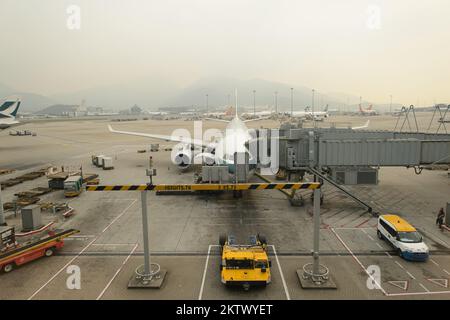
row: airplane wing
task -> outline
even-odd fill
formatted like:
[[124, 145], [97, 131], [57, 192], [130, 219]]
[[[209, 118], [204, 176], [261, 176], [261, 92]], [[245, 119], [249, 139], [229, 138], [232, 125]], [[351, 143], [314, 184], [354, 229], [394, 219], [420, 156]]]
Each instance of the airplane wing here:
[[272, 116], [268, 116], [264, 117], [261, 117], [253, 119], [249, 119], [242, 121], [246, 123], [247, 122], [257, 121], [262, 120], [270, 119], [271, 117]]
[[110, 132], [118, 134], [130, 135], [143, 137], [168, 141], [178, 142], [200, 146], [208, 147], [211, 144], [197, 139], [192, 139], [181, 136], [177, 137], [175, 136], [171, 136], [155, 134], [142, 133], [138, 132], [132, 132], [115, 130], [110, 126], [112, 125], [108, 125], [108, 128]]
[[369, 127], [370, 120], [366, 120], [368, 121], [362, 126], [354, 127], [351, 128], [354, 130], [363, 129]]
[[207, 120], [211, 121], [222, 122], [229, 123], [230, 121], [230, 120], [215, 118], [203, 118], [203, 120]]

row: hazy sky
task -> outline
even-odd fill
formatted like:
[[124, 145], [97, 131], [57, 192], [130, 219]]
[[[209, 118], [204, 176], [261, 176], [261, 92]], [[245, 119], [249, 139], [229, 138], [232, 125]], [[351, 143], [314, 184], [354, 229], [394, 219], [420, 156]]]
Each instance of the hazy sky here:
[[[315, 88], [320, 91], [352, 93], [376, 102], [387, 102], [391, 93], [398, 102], [416, 104], [419, 97], [421, 102], [450, 101], [450, 1], [446, 0], [312, 0], [306, 1], [292, 0], [89, 0], [0, 0], [0, 82], [21, 90], [49, 95], [149, 77], [170, 80], [181, 86], [187, 85], [200, 78], [217, 75], [244, 79], [259, 78]], [[73, 3], [81, 8], [81, 30], [67, 29], [67, 7]], [[377, 7], [380, 14], [377, 21]]]

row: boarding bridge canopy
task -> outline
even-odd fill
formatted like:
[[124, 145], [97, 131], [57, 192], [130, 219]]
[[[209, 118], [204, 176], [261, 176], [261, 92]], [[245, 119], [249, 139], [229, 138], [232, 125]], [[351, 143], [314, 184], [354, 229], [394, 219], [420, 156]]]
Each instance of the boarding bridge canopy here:
[[433, 164], [450, 164], [450, 134], [405, 133], [382, 131], [363, 131], [347, 129], [303, 129], [296, 129], [280, 130], [280, 166], [290, 170], [297, 170], [310, 167], [377, 166], [417, 166]]

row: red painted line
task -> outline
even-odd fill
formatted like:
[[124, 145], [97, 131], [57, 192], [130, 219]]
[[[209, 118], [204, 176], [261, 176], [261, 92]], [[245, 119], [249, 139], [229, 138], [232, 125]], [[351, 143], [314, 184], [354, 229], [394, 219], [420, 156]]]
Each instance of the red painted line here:
[[368, 219], [357, 225], [356, 228], [359, 228], [366, 223], [372, 219], [370, 218], [368, 218]]

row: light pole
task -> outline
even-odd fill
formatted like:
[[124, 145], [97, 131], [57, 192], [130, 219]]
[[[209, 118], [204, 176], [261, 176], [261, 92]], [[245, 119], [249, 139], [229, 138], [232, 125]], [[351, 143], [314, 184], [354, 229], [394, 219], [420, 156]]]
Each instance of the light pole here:
[[253, 108], [254, 118], [256, 115], [256, 90], [253, 90]]
[[291, 88], [291, 117], [293, 117], [293, 89], [291, 86], [290, 90]]
[[315, 89], [312, 89], [312, 101], [311, 108], [313, 115], [314, 113], [314, 101]]
[[392, 112], [392, 95], [390, 95], [390, 105], [389, 110], [391, 114]]
[[230, 94], [227, 95], [228, 100], [228, 104], [227, 107], [230, 107]]
[[206, 113], [208, 114], [209, 107], [208, 104], [208, 94], [206, 94]]
[[278, 111], [277, 96], [278, 92], [276, 91], [274, 92], [275, 100], [275, 111], [278, 116]]
[[312, 89], [312, 102], [311, 106], [312, 116], [314, 128], [315, 128], [316, 124], [314, 114], [314, 103], [315, 93], [315, 89]]

